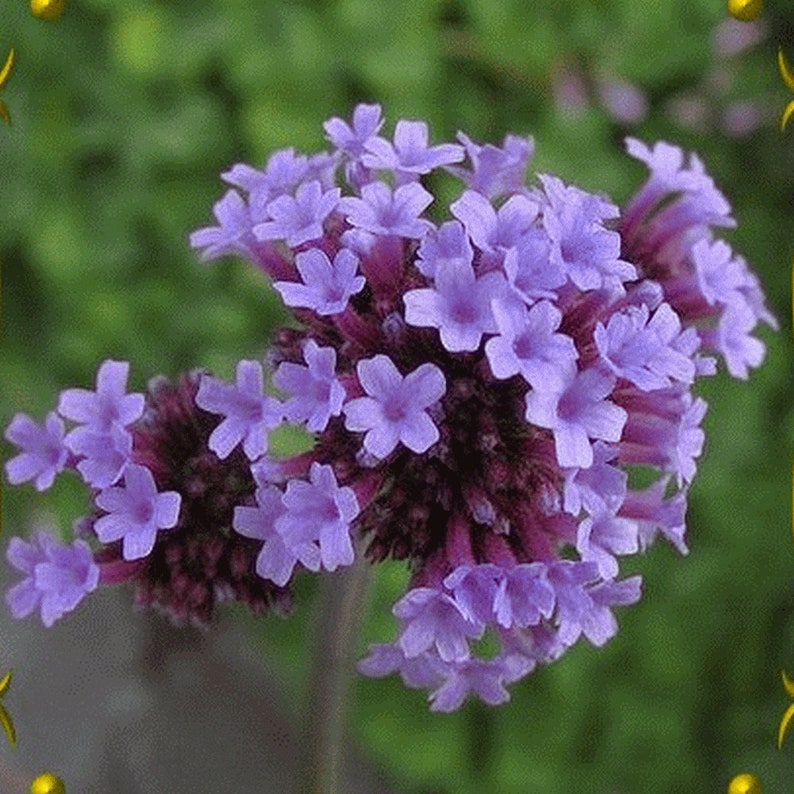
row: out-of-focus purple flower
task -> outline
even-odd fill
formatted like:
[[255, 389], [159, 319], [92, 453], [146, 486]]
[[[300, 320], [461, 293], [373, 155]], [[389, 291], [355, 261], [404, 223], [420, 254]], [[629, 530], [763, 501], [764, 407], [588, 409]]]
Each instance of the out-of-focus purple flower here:
[[362, 186], [361, 197], [346, 197], [341, 199], [339, 208], [346, 216], [349, 223], [353, 226], [377, 235], [397, 235], [420, 240], [433, 225], [428, 221], [418, 217], [433, 202], [433, 196], [417, 183], [410, 183], [402, 186], [393, 191], [381, 181]]
[[539, 426], [549, 428], [554, 434], [556, 454], [559, 465], [566, 467], [576, 466], [586, 468], [592, 465], [593, 455], [590, 439], [600, 439], [614, 442], [619, 441], [627, 415], [624, 409], [606, 399], [613, 390], [614, 379], [595, 369], [581, 371], [560, 389], [536, 389], [529, 392], [526, 398], [526, 420]]
[[461, 146], [454, 144], [443, 144], [429, 147], [429, 129], [425, 122], [420, 121], [400, 120], [395, 127], [393, 143], [379, 137], [370, 137], [365, 144], [366, 153], [361, 158], [364, 165], [372, 169], [394, 171], [398, 174], [415, 176], [428, 173], [435, 168], [464, 160], [464, 152]]
[[258, 240], [285, 240], [288, 246], [295, 247], [323, 236], [323, 223], [339, 203], [341, 192], [339, 188], [334, 188], [324, 191], [319, 181], [313, 181], [302, 184], [297, 190], [295, 196], [282, 195], [267, 204], [266, 210], [272, 220], [255, 225], [252, 231]]
[[442, 397], [446, 388], [446, 381], [442, 372], [435, 364], [425, 363], [405, 376], [401, 375], [392, 361], [387, 356], [377, 355], [371, 359], [361, 360], [357, 366], [358, 377], [368, 396], [349, 401], [343, 407], [346, 427], [353, 431], [365, 431], [364, 448], [378, 458], [386, 458], [400, 442], [417, 454], [427, 451], [439, 438], [439, 432], [426, 410]]
[[6, 556], [9, 563], [25, 575], [23, 580], [11, 588], [6, 594], [6, 602], [14, 618], [21, 619], [40, 609], [41, 622], [49, 628], [66, 613], [74, 610], [87, 594], [95, 590], [99, 582], [99, 569], [94, 562], [90, 548], [86, 542], [78, 539], [67, 545], [57, 542], [48, 532], [38, 530], [30, 543], [15, 537], [10, 540]]
[[209, 375], [203, 375], [196, 399], [196, 404], [206, 411], [225, 416], [224, 420], [217, 426], [210, 437], [209, 448], [221, 458], [226, 458], [241, 441], [247, 457], [253, 461], [265, 454], [268, 448], [268, 432], [281, 422], [283, 415], [282, 405], [274, 398], [263, 395], [264, 384], [261, 363], [244, 359], [238, 363], [236, 385], [231, 385]]
[[68, 389], [61, 393], [57, 411], [64, 417], [82, 425], [69, 433], [66, 440], [73, 439], [84, 433], [104, 434], [109, 432], [113, 426], [126, 427], [141, 417], [145, 401], [141, 393], [126, 394], [126, 387], [129, 369], [129, 362], [106, 360], [99, 368], [96, 380], [96, 392], [78, 388]]
[[573, 116], [581, 114], [587, 107], [589, 103], [589, 93], [582, 75], [579, 70], [568, 67], [564, 67], [555, 72], [552, 85], [555, 105], [558, 111], [566, 115]]
[[762, 21], [743, 22], [731, 17], [727, 17], [715, 27], [712, 36], [712, 49], [718, 58], [732, 58], [753, 47], [762, 41], [766, 33], [766, 28]]
[[253, 223], [248, 205], [235, 190], [230, 190], [213, 206], [213, 213], [220, 225], [201, 228], [191, 233], [189, 240], [192, 248], [200, 250], [200, 260], [205, 262], [229, 255], [238, 255], [252, 259], [256, 241], [253, 231]]
[[511, 301], [495, 301], [491, 304], [499, 334], [486, 341], [485, 353], [494, 376], [503, 379], [520, 373], [525, 380], [536, 388], [551, 388], [560, 387], [575, 374], [578, 355], [573, 340], [565, 334], [557, 333], [562, 317], [562, 313], [547, 301], [539, 301], [528, 311], [524, 305]]
[[130, 463], [125, 470], [123, 487], [114, 486], [100, 492], [95, 499], [97, 506], [108, 513], [95, 522], [94, 529], [99, 539], [105, 544], [123, 539], [123, 556], [125, 560], [135, 560], [147, 556], [154, 546], [157, 530], [170, 529], [177, 525], [181, 501], [181, 496], [178, 492], [170, 491], [159, 493], [151, 473], [145, 466]]
[[476, 279], [471, 263], [462, 261], [455, 262], [445, 261], [436, 268], [434, 287], [408, 291], [403, 297], [405, 304], [405, 319], [408, 324], [419, 327], [434, 327], [439, 329], [442, 344], [449, 352], [474, 351], [479, 347], [483, 334], [496, 331], [496, 326], [491, 307], [492, 301], [504, 294], [506, 283], [502, 273], [490, 272]]
[[313, 432], [322, 432], [327, 426], [331, 416], [339, 416], [347, 393], [336, 377], [335, 371], [337, 358], [335, 349], [331, 347], [320, 348], [313, 340], [308, 340], [303, 349], [304, 358], [308, 366], [285, 362], [280, 365], [274, 374], [274, 383], [280, 389], [288, 393], [290, 397], [284, 405], [284, 412], [287, 419], [294, 423], [306, 422], [308, 429]]
[[37, 424], [32, 418], [25, 414], [16, 414], [5, 431], [4, 437], [19, 448], [21, 453], [7, 461], [5, 469], [9, 483], [16, 485], [33, 479], [37, 491], [44, 491], [51, 486], [55, 478], [65, 467], [69, 453], [64, 443], [65, 426], [58, 414], [50, 412], [42, 425]]
[[287, 306], [312, 309], [321, 315], [334, 315], [344, 311], [351, 296], [361, 291], [365, 285], [365, 278], [358, 274], [359, 258], [346, 248], [340, 249], [335, 256], [332, 264], [325, 252], [316, 247], [296, 255], [296, 266], [304, 283], [280, 281], [274, 283], [274, 288], [279, 292]]
[[510, 134], [506, 135], [501, 148], [488, 143], [483, 145], [478, 144], [460, 131], [457, 139], [463, 144], [471, 165], [470, 170], [455, 166], [448, 166], [448, 170], [466, 182], [469, 188], [483, 194], [490, 199], [509, 193], [521, 191], [523, 187], [528, 164], [534, 153], [534, 142], [532, 137], [524, 138]]
[[603, 77], [596, 82], [596, 89], [602, 106], [613, 120], [619, 123], [632, 125], [641, 123], [646, 117], [648, 112], [648, 101], [644, 91], [637, 86], [623, 79], [612, 77]]

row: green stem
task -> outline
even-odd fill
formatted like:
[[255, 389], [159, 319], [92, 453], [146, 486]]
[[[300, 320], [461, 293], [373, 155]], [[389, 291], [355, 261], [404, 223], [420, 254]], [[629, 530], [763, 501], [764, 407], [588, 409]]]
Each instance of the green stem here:
[[348, 693], [353, 671], [356, 640], [365, 613], [365, 603], [373, 568], [360, 551], [353, 565], [321, 577], [320, 590], [301, 748], [302, 752], [298, 791], [302, 794], [332, 794], [343, 790], [341, 776], [343, 771]]

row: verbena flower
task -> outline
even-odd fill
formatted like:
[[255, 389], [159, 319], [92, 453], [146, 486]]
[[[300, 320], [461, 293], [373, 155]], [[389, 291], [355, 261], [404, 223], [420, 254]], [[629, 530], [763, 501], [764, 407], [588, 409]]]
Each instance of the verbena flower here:
[[[133, 582], [139, 603], [161, 606], [178, 620], [209, 620], [218, 602], [234, 598], [258, 610], [288, 606], [293, 579], [303, 571], [333, 571], [364, 555], [374, 563], [390, 557], [410, 564], [412, 582], [392, 609], [399, 625], [394, 643], [374, 645], [359, 669], [371, 676], [399, 673], [407, 686], [427, 688], [432, 710], [453, 711], [472, 693], [491, 705], [508, 700], [507, 686], [559, 657], [583, 637], [600, 646], [618, 632], [614, 609], [640, 599], [640, 576], [620, 577], [621, 558], [644, 551], [660, 535], [686, 553], [686, 497], [705, 443], [705, 402], [692, 388], [723, 359], [730, 374], [743, 378], [764, 359], [764, 344], [753, 335], [760, 322], [776, 327], [756, 277], [714, 232], [734, 225], [729, 206], [698, 158], [668, 144], [626, 140], [629, 153], [646, 163], [651, 175], [622, 211], [608, 199], [544, 174], [535, 187], [524, 183], [533, 140], [508, 135], [500, 148], [458, 135], [461, 144], [433, 144], [423, 121], [400, 121], [392, 139], [381, 136], [382, 114], [378, 105], [359, 105], [350, 123], [334, 117], [324, 127], [333, 151], [308, 157], [287, 149], [274, 153], [262, 169], [236, 163], [222, 178], [237, 189], [214, 208], [220, 224], [190, 236], [203, 259], [238, 253], [269, 275], [301, 327], [280, 329], [266, 358], [281, 397], [272, 396], [260, 361], [242, 360], [233, 385], [205, 372], [152, 383], [146, 398], [125, 395], [126, 364], [106, 361], [95, 394], [68, 390], [60, 403], [60, 415], [81, 425], [69, 432], [55, 414], [44, 429], [20, 414], [6, 433], [22, 452], [6, 466], [9, 480], [47, 486], [63, 469], [81, 472], [98, 508], [80, 524], [103, 583]], [[268, 456], [268, 433], [284, 421], [302, 425], [315, 436], [311, 450], [284, 459]], [[435, 198], [421, 180], [441, 169], [462, 180], [460, 195], [431, 219], [424, 214]], [[641, 491], [629, 483], [634, 465], [655, 474]], [[26, 595], [40, 554], [22, 567]]]

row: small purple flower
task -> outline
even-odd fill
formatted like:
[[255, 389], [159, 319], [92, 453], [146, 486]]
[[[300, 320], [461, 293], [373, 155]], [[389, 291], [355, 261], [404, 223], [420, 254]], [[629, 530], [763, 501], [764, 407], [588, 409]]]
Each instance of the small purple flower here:
[[403, 629], [397, 644], [408, 658], [415, 657], [434, 646], [443, 661], [463, 661], [470, 656], [468, 638], [481, 637], [483, 632], [483, 625], [467, 619], [454, 599], [444, 592], [435, 588], [418, 587], [409, 591], [393, 608], [393, 614], [403, 622]]
[[145, 400], [142, 393], [125, 394], [129, 368], [129, 362], [106, 360], [100, 367], [97, 374], [95, 392], [79, 388], [67, 389], [61, 393], [57, 411], [64, 417], [80, 423], [82, 427], [72, 430], [68, 435], [65, 441], [79, 437], [83, 433], [107, 434], [114, 426], [124, 428], [140, 418], [143, 412]]
[[486, 341], [485, 353], [494, 376], [503, 379], [519, 374], [535, 388], [559, 388], [575, 374], [578, 355], [573, 340], [565, 334], [557, 333], [562, 317], [561, 312], [548, 301], [539, 301], [528, 311], [524, 305], [511, 301], [495, 301], [491, 304], [499, 334]]
[[501, 583], [504, 578], [504, 571], [498, 566], [487, 563], [475, 566], [465, 565], [459, 566], [448, 576], [443, 580], [444, 587], [453, 594], [457, 605], [465, 617], [472, 622], [487, 625], [493, 622], [494, 602]]
[[433, 227], [429, 221], [419, 218], [420, 214], [433, 202], [433, 196], [417, 183], [410, 183], [397, 188], [394, 192], [382, 182], [374, 182], [361, 187], [362, 198], [346, 197], [341, 199], [339, 208], [346, 216], [351, 225], [372, 233], [382, 235], [396, 235], [417, 239], [421, 238]]
[[283, 194], [267, 204], [266, 210], [272, 220], [256, 225], [253, 231], [258, 240], [285, 240], [288, 246], [295, 247], [323, 236], [323, 223], [339, 203], [341, 192], [339, 188], [334, 188], [324, 191], [319, 181], [310, 181], [299, 186], [294, 197]]
[[741, 291], [746, 283], [746, 271], [740, 259], [733, 257], [731, 247], [720, 239], [711, 244], [706, 240], [699, 240], [692, 247], [692, 259], [701, 293], [710, 305], [718, 304], [731, 305], [744, 302], [744, 297]]
[[523, 187], [527, 166], [534, 153], [534, 142], [532, 137], [524, 138], [507, 134], [501, 148], [490, 144], [481, 145], [476, 143], [463, 133], [459, 131], [457, 138], [464, 146], [472, 167], [470, 171], [456, 166], [449, 166], [448, 170], [463, 179], [471, 189], [483, 194], [490, 199], [509, 193], [520, 191]]
[[237, 164], [230, 170], [221, 175], [225, 182], [240, 187], [249, 193], [249, 202], [253, 215], [258, 218], [262, 215], [267, 204], [279, 196], [291, 194], [299, 184], [305, 181], [308, 175], [309, 165], [307, 157], [303, 155], [296, 155], [294, 148], [290, 147], [274, 152], [268, 160], [263, 172], [244, 164]]
[[600, 576], [604, 579], [612, 579], [618, 575], [619, 568], [615, 556], [636, 553], [639, 546], [638, 534], [639, 528], [635, 521], [614, 515], [608, 512], [598, 512], [584, 519], [579, 525], [577, 536], [576, 547], [582, 561], [592, 561], [597, 564]]
[[406, 686], [413, 688], [435, 688], [441, 685], [450, 665], [434, 654], [424, 653], [409, 658], [398, 644], [376, 644], [369, 647], [369, 656], [358, 663], [358, 670], [366, 675], [374, 677], [382, 677], [398, 672]]
[[16, 485], [33, 479], [35, 487], [38, 491], [47, 490], [52, 484], [57, 474], [64, 469], [68, 456], [67, 448], [64, 443], [64, 423], [56, 413], [50, 412], [42, 426], [38, 424], [26, 414], [16, 414], [5, 431], [5, 438], [16, 445], [21, 453], [6, 462], [5, 469], [9, 483]]
[[535, 666], [535, 661], [521, 654], [502, 654], [492, 659], [470, 659], [448, 666], [444, 683], [430, 694], [431, 711], [445, 713], [458, 709], [469, 694], [475, 694], [484, 702], [490, 705], [498, 705], [509, 701], [510, 697], [505, 685], [513, 682], [528, 674]]
[[515, 627], [524, 628], [540, 624], [542, 619], [549, 619], [552, 615], [555, 603], [554, 590], [547, 580], [546, 565], [540, 562], [520, 564], [506, 572], [494, 600], [494, 611], [498, 624], [507, 629]]
[[132, 454], [132, 436], [127, 430], [114, 426], [107, 434], [84, 433], [68, 440], [69, 449], [76, 455], [84, 458], [77, 463], [77, 468], [86, 483], [95, 488], [102, 489], [114, 484], [120, 479]]
[[251, 258], [257, 241], [252, 232], [253, 223], [248, 205], [236, 191], [230, 190], [213, 206], [213, 212], [220, 225], [201, 228], [191, 233], [189, 240], [191, 248], [200, 249], [200, 261], [205, 262], [229, 255], [238, 255]]
[[319, 543], [320, 555], [324, 569], [332, 571], [341, 565], [350, 565], [354, 559], [354, 551], [350, 535], [351, 524], [361, 511], [355, 493], [350, 487], [339, 487], [332, 467], [314, 462], [310, 465], [309, 482], [296, 479], [290, 480], [283, 498], [286, 511], [276, 522], [276, 528], [288, 547], [293, 548], [308, 541], [309, 537]]
[[334, 117], [325, 122], [323, 126], [328, 140], [336, 147], [351, 158], [359, 159], [365, 151], [368, 142], [375, 137], [383, 125], [381, 105], [375, 104], [358, 104], [354, 109], [352, 121], [352, 126], [338, 117]]
[[506, 251], [503, 266], [511, 289], [519, 298], [529, 305], [542, 298], [557, 299], [555, 290], [564, 285], [567, 280], [566, 272], [560, 260], [551, 256], [551, 242], [543, 229], [532, 229], [521, 237], [516, 245]]
[[609, 607], [613, 603], [630, 603], [633, 595], [639, 596], [639, 576], [614, 584], [617, 588], [599, 594], [598, 590], [600, 578], [597, 565], [592, 562], [579, 562], [567, 560], [560, 560], [548, 566], [548, 578], [555, 591], [559, 641], [570, 647], [583, 633], [592, 644], [600, 647], [617, 632], [617, 623]]
[[626, 498], [627, 490], [628, 474], [615, 465], [618, 454], [617, 447], [607, 444], [602, 441], [596, 441], [593, 446], [593, 464], [587, 469], [572, 468], [567, 471], [564, 492], [564, 510], [577, 517], [583, 509], [591, 515], [600, 512], [617, 513]]
[[110, 543], [123, 538], [123, 559], [128, 560], [140, 559], [148, 555], [154, 546], [157, 530], [170, 529], [177, 525], [181, 502], [181, 495], [173, 490], [159, 493], [149, 468], [130, 463], [125, 470], [123, 487], [115, 486], [100, 492], [95, 499], [97, 506], [109, 513], [95, 521], [94, 529], [98, 538], [104, 543]]
[[511, 197], [496, 211], [486, 197], [476, 191], [468, 190], [455, 202], [450, 205], [451, 212], [465, 227], [474, 244], [483, 251], [488, 252], [510, 248], [516, 244], [524, 233], [528, 231], [538, 216], [538, 204], [520, 193]]
[[450, 352], [471, 351], [478, 350], [483, 334], [497, 331], [492, 311], [492, 301], [504, 294], [506, 283], [501, 273], [489, 272], [477, 279], [470, 261], [445, 261], [437, 265], [434, 287], [411, 290], [404, 294], [406, 323], [419, 327], [434, 327], [439, 329], [442, 345]]
[[263, 372], [260, 362], [245, 360], [238, 362], [236, 385], [230, 385], [209, 375], [202, 376], [195, 404], [208, 412], [222, 415], [226, 418], [216, 427], [209, 439], [209, 448], [222, 459], [226, 458], [241, 441], [248, 459], [253, 461], [267, 452], [268, 444], [268, 431], [280, 424], [283, 416], [282, 405], [274, 398], [263, 395]]
[[313, 527], [307, 523], [299, 537], [293, 533], [289, 543], [276, 528], [276, 522], [287, 512], [283, 502], [283, 494], [277, 487], [270, 485], [257, 489], [255, 496], [257, 507], [239, 506], [235, 507], [232, 527], [240, 534], [252, 539], [265, 541], [255, 563], [256, 573], [263, 578], [271, 581], [280, 586], [285, 586], [291, 577], [296, 563], [300, 562], [307, 570], [318, 571], [321, 563], [320, 551], [315, 542]]
[[549, 205], [543, 209], [543, 223], [552, 245], [551, 259], [562, 267], [572, 282], [581, 290], [609, 289], [617, 294], [624, 293], [623, 282], [637, 279], [637, 272], [633, 265], [620, 259], [621, 245], [620, 235], [616, 232], [608, 230], [602, 225], [604, 220], [618, 217], [617, 208], [596, 196], [566, 185], [556, 177], [540, 176]]
[[29, 543], [15, 537], [10, 540], [6, 558], [12, 566], [24, 574], [25, 578], [6, 593], [6, 602], [14, 619], [20, 619], [26, 617], [39, 607], [42, 623], [49, 628], [66, 613], [74, 610], [87, 594], [95, 590], [99, 582], [99, 569], [95, 563], [89, 546], [84, 540], [76, 540], [70, 545], [59, 544], [48, 532], [38, 531]]
[[550, 429], [554, 435], [557, 460], [561, 466], [587, 468], [593, 464], [593, 452], [589, 439], [600, 439], [608, 441], [619, 441], [628, 415], [624, 409], [606, 400], [614, 387], [614, 378], [594, 369], [588, 369], [580, 372], [560, 390], [531, 390], [526, 397], [526, 420], [537, 425]]
[[392, 170], [401, 175], [415, 175], [426, 174], [435, 168], [464, 160], [464, 152], [461, 146], [454, 144], [443, 144], [429, 147], [429, 130], [426, 122], [402, 120], [396, 124], [393, 144], [380, 137], [369, 138], [365, 145], [367, 152], [361, 158], [364, 165], [371, 169], [384, 170]]
[[673, 346], [681, 334], [681, 323], [674, 310], [666, 302], [656, 309], [651, 319], [647, 305], [636, 307], [631, 306], [612, 315], [606, 327], [600, 322], [596, 326], [594, 333], [595, 342], [604, 361], [615, 374], [628, 380], [645, 392], [672, 386], [671, 378], [684, 383], [692, 383], [695, 376], [695, 365], [691, 359]]
[[747, 380], [750, 368], [756, 368], [763, 362], [765, 355], [765, 346], [761, 341], [750, 335], [756, 324], [756, 316], [748, 304], [738, 303], [727, 308], [720, 319], [716, 330], [704, 332], [704, 336], [710, 341], [712, 347], [723, 355], [729, 372], [733, 377]]
[[280, 365], [274, 374], [273, 381], [277, 387], [291, 395], [284, 405], [284, 413], [289, 422], [306, 422], [309, 430], [313, 432], [322, 432], [327, 426], [331, 416], [340, 416], [346, 392], [336, 377], [335, 372], [337, 358], [335, 349], [331, 347], [320, 347], [310, 338], [303, 347], [304, 358], [308, 366], [285, 362]]
[[700, 397], [693, 400], [689, 398], [689, 404], [678, 425], [675, 441], [670, 448], [671, 463], [668, 469], [676, 475], [680, 486], [682, 482], [691, 482], [694, 477], [696, 469], [695, 460], [701, 455], [705, 441], [705, 433], [700, 426], [708, 408], [707, 403]]
[[365, 431], [364, 448], [378, 459], [386, 458], [400, 442], [417, 454], [425, 452], [439, 439], [439, 432], [426, 410], [440, 399], [446, 391], [446, 380], [439, 367], [430, 363], [424, 363], [403, 378], [390, 358], [381, 354], [372, 358], [359, 361], [357, 367], [358, 377], [368, 396], [349, 401], [343, 407], [347, 429], [355, 431]]
[[416, 268], [425, 276], [434, 279], [437, 268], [448, 263], [453, 266], [465, 266], [472, 261], [473, 251], [464, 227], [459, 221], [450, 221], [443, 224], [436, 230], [431, 230], [423, 239], [417, 252]]
[[338, 314], [344, 311], [351, 296], [361, 291], [365, 285], [365, 278], [358, 274], [359, 258], [346, 248], [340, 249], [334, 258], [333, 265], [326, 254], [320, 249], [313, 248], [296, 255], [296, 266], [303, 280], [302, 284], [283, 281], [275, 282], [274, 286], [281, 296], [287, 306], [312, 309], [321, 315], [329, 315]]

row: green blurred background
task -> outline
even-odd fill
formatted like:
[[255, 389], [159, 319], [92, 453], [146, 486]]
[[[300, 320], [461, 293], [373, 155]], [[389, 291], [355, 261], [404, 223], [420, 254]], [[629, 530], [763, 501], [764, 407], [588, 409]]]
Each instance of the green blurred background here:
[[[63, 18], [52, 25], [36, 20], [23, 0], [2, 0], [0, 57], [17, 48], [17, 71], [2, 94], [15, 124], [0, 130], [0, 254], [3, 283], [0, 425], [20, 409], [41, 418], [64, 386], [92, 384], [98, 362], [109, 356], [132, 361], [132, 386], [141, 390], [151, 376], [201, 366], [230, 377], [238, 358], [261, 355], [282, 315], [276, 295], [253, 269], [234, 259], [203, 267], [186, 245], [189, 231], [210, 224], [212, 203], [224, 192], [218, 175], [236, 161], [260, 165], [274, 148], [291, 145], [308, 153], [325, 149], [321, 123], [332, 114], [347, 117], [356, 101], [379, 101], [391, 126], [400, 117], [428, 119], [435, 142], [452, 139], [459, 128], [480, 141], [500, 142], [507, 131], [535, 136], [537, 154], [530, 170], [550, 171], [589, 190], [605, 190], [622, 204], [644, 179], [644, 168], [623, 154], [621, 140], [628, 133], [647, 141], [665, 139], [698, 151], [733, 206], [739, 226], [726, 237], [759, 271], [782, 331], [761, 333], [768, 346], [767, 363], [744, 384], [721, 375], [701, 385], [711, 407], [705, 422], [709, 438], [689, 507], [689, 556], [682, 558], [662, 543], [622, 568], [645, 575], [643, 602], [619, 613], [620, 634], [600, 651], [583, 644], [513, 688], [511, 703], [495, 710], [470, 703], [453, 716], [430, 715], [422, 693], [405, 689], [397, 679], [355, 681], [351, 729], [354, 739], [400, 790], [415, 792], [724, 792], [731, 777], [744, 770], [757, 773], [769, 794], [794, 789], [794, 737], [776, 751], [777, 722], [790, 701], [780, 683], [780, 668], [794, 672], [794, 577], [789, 480], [794, 418], [792, 411], [789, 287], [794, 203], [794, 128], [782, 136], [776, 124], [789, 96], [774, 65], [780, 42], [794, 63], [794, 4], [769, 0], [753, 46], [731, 55], [724, 3], [714, 0], [613, 0], [534, 2], [527, 0], [205, 0], [158, 2], [71, 0]], [[306, 674], [314, 582], [306, 577], [292, 618], [250, 623], [252, 639], [280, 665], [285, 685], [299, 704]], [[81, 488], [66, 479], [41, 498], [30, 486], [5, 491], [3, 513], [5, 533], [26, 533], [33, 511], [46, 503], [66, 531], [85, 506]], [[390, 640], [396, 630], [389, 610], [407, 582], [402, 566], [382, 567], [360, 645]], [[643, 92], [627, 112], [604, 99], [618, 77]]]

